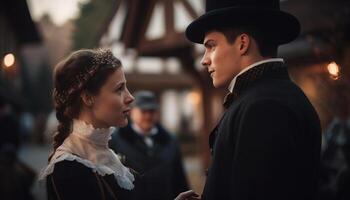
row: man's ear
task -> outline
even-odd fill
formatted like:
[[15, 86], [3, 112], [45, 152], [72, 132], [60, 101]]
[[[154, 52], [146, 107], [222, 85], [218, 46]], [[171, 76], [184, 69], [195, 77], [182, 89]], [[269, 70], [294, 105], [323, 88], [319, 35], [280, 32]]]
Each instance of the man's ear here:
[[93, 95], [92, 95], [85, 91], [83, 91], [80, 96], [83, 102], [86, 106], [91, 107], [94, 103], [94, 99]]
[[250, 36], [244, 33], [242, 34], [241, 34], [237, 37], [239, 48], [239, 52], [242, 54], [240, 55], [245, 55], [248, 51], [249, 48], [251, 44], [251, 40]]

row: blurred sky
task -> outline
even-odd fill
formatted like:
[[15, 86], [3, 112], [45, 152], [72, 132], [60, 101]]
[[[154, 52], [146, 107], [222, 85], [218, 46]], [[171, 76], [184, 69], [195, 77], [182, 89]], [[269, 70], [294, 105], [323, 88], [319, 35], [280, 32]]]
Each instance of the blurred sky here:
[[78, 6], [80, 2], [86, 2], [89, 0], [27, 0], [28, 5], [33, 19], [36, 20], [40, 19], [40, 18], [43, 14], [48, 13], [52, 19], [57, 25], [61, 25], [66, 21], [69, 19], [76, 17], [79, 13], [79, 8]]

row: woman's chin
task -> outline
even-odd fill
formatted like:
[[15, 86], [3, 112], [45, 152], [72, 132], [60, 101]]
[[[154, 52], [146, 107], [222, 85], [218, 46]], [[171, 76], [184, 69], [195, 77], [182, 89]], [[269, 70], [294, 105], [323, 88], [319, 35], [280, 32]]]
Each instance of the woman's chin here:
[[117, 124], [115, 125], [118, 127], [123, 127], [127, 126], [128, 122], [128, 119], [125, 119], [121, 121]]

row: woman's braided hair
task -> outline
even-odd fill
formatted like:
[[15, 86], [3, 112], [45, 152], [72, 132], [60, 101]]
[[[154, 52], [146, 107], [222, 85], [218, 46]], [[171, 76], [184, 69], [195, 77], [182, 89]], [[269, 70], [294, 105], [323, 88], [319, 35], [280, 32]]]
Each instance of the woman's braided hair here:
[[114, 71], [121, 67], [121, 61], [114, 57], [111, 51], [107, 49], [103, 49], [91, 50], [79, 50], [74, 52], [56, 66], [54, 72], [54, 84], [53, 95], [54, 105], [56, 112], [56, 117], [59, 123], [56, 134], [54, 135], [53, 142], [53, 153], [50, 155], [49, 160], [57, 149], [69, 135], [71, 131], [73, 119], [79, 116], [82, 101], [80, 97], [82, 91], [85, 91], [92, 95], [96, 95], [107, 79]]

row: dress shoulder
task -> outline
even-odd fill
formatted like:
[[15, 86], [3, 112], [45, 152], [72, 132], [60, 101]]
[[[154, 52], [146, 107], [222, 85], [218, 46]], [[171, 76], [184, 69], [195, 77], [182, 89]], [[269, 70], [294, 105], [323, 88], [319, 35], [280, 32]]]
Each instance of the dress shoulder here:
[[48, 199], [63, 199], [67, 200], [80, 199], [97, 199], [101, 198], [101, 192], [98, 186], [94, 173], [91, 169], [76, 161], [71, 161], [66, 160], [56, 163], [52, 174], [48, 175], [46, 180], [47, 180]]
[[77, 178], [82, 177], [93, 176], [93, 172], [91, 168], [87, 167], [81, 163], [80, 163], [76, 161], [62, 160], [64, 161], [58, 162], [56, 163], [54, 168], [53, 175], [54, 177], [69, 178]]

